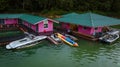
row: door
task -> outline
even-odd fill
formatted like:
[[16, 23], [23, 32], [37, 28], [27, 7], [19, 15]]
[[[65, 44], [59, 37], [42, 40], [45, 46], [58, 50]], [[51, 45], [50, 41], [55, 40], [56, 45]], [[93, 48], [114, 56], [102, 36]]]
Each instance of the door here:
[[36, 32], [38, 32], [38, 24], [36, 24]]
[[78, 30], [77, 25], [73, 24], [70, 24], [70, 29], [74, 31], [77, 31]]
[[18, 19], [18, 24], [24, 24], [21, 22], [24, 22], [20, 19]]
[[0, 19], [0, 24], [3, 25], [4, 23], [4, 19]]

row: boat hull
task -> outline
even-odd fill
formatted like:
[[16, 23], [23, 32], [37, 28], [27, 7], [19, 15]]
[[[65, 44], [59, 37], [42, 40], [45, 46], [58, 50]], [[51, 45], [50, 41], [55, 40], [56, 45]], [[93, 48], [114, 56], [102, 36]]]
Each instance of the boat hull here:
[[24, 39], [17, 40], [12, 42], [7, 45], [6, 44], [6, 49], [14, 49], [22, 46], [29, 45], [32, 43], [37, 42], [39, 41], [47, 38], [47, 36], [36, 36], [32, 39], [31, 39], [27, 37], [23, 38]]
[[107, 39], [106, 36], [100, 37], [99, 40], [103, 42], [110, 43], [112, 43], [118, 39], [119, 39], [119, 34], [115, 34], [112, 36], [116, 36], [114, 39], [110, 38]]

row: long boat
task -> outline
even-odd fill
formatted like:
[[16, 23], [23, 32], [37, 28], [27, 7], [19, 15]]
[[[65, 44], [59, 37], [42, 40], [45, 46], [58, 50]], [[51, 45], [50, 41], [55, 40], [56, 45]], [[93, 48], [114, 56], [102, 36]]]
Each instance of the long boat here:
[[6, 44], [6, 49], [16, 49], [21, 47], [26, 46], [28, 45], [29, 47], [29, 45], [34, 43], [39, 42], [39, 41], [47, 38], [47, 36], [35, 36], [33, 37], [26, 37], [22, 39], [18, 40], [12, 42], [7, 45]]
[[58, 37], [59, 38], [63, 41], [71, 46], [75, 46], [75, 47], [79, 46], [77, 43], [68, 37], [61, 35], [63, 34], [57, 33], [56, 33]]

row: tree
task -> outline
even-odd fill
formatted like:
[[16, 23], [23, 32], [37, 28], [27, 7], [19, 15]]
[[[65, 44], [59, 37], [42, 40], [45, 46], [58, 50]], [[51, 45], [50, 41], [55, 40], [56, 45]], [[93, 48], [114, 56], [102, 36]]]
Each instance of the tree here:
[[113, 0], [111, 6], [112, 4], [111, 9], [111, 11], [116, 12], [120, 12], [120, 0]]
[[7, 9], [9, 5], [8, 4], [8, 0], [0, 0], [0, 11], [2, 12], [6, 10], [7, 10]]

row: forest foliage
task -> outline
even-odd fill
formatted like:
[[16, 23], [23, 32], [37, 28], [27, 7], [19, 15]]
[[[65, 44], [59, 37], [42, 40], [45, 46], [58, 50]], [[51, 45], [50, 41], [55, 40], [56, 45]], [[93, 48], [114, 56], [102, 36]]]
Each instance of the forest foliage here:
[[61, 11], [78, 11], [82, 12], [87, 11], [96, 11], [105, 12], [109, 12], [120, 13], [120, 0], [0, 0], [0, 11], [1, 13], [10, 12], [47, 12], [56, 10]]

